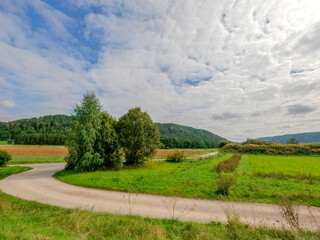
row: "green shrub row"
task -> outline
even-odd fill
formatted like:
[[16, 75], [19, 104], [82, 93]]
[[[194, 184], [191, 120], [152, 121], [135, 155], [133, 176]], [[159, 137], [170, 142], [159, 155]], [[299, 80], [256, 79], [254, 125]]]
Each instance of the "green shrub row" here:
[[226, 144], [221, 150], [225, 152], [240, 153], [263, 154], [272, 155], [319, 155], [320, 153], [320, 143], [300, 144], [287, 144], [285, 145], [276, 143], [260, 145], [254, 144], [246, 144], [244, 145], [236, 143]]

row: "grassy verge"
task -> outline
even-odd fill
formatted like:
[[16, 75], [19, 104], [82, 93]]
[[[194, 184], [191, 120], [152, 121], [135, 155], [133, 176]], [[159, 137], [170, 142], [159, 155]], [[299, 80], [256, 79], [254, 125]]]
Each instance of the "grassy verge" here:
[[[145, 218], [134, 216], [127, 216], [111, 214], [97, 213], [89, 211], [67, 209], [41, 204], [36, 202], [19, 199], [0, 192], [0, 239], [12, 239], [16, 240], [23, 239], [108, 239], [197, 239], [223, 240], [236, 239], [242, 240], [261, 239], [292, 239], [311, 240], [319, 239], [319, 234], [308, 232], [293, 232], [282, 230], [272, 230], [260, 228], [252, 228], [235, 221], [226, 225], [217, 223], [203, 224], [187, 222], [182, 222], [175, 220], [168, 220]], [[19, 167], [6, 167], [0, 169], [0, 178], [22, 171], [27, 170], [27, 168]]]
[[[220, 199], [220, 194], [218, 190], [219, 176], [215, 168], [218, 163], [227, 159], [232, 155], [229, 154], [219, 156], [215, 156], [211, 158], [197, 161], [191, 161], [179, 163], [159, 162], [148, 162], [139, 167], [126, 167], [120, 171], [112, 171], [85, 173], [76, 173], [65, 170], [54, 176], [60, 180], [71, 184], [88, 187], [120, 191], [144, 193], [195, 198]], [[243, 155], [238, 167], [232, 175], [235, 181], [230, 188], [227, 198], [229, 200], [253, 202], [280, 203], [279, 198], [284, 196], [297, 203], [307, 205], [320, 206], [320, 186], [319, 169], [313, 168], [319, 164], [320, 158], [304, 156], [295, 157], [275, 156], [253, 155]], [[280, 179], [272, 175], [265, 177], [263, 173], [267, 173], [271, 171], [282, 171], [290, 177]], [[312, 180], [302, 177], [303, 173], [312, 176]]]
[[11, 175], [16, 174], [30, 169], [32, 168], [26, 167], [0, 167], [0, 180]]
[[9, 143], [6, 141], [0, 141], [0, 145], [7, 145]]
[[25, 164], [42, 163], [58, 163], [65, 162], [64, 159], [64, 157], [56, 156], [24, 156], [14, 155], [13, 157], [12, 155], [12, 160], [9, 161], [8, 164]]

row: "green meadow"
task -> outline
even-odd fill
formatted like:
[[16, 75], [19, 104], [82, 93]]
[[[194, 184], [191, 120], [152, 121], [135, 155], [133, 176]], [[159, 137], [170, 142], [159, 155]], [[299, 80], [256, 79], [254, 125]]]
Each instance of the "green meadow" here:
[[[110, 190], [176, 196], [193, 198], [220, 199], [221, 197], [217, 190], [217, 183], [219, 175], [214, 168], [217, 163], [231, 157], [231, 153], [226, 155], [215, 156], [208, 159], [192, 160], [180, 163], [174, 163], [162, 161], [150, 161], [145, 163], [141, 166], [125, 166], [121, 171], [103, 171], [84, 173], [75, 173], [69, 170], [65, 170], [56, 174], [55, 177], [60, 180], [75, 185]], [[319, 164], [320, 158], [307, 156], [276, 156], [254, 155], [243, 155], [239, 165], [235, 172], [231, 173], [222, 173], [227, 176], [232, 176], [235, 180], [226, 199], [230, 200], [252, 202], [277, 203], [284, 197], [288, 198], [297, 203], [307, 205], [320, 206], [320, 179], [319, 168], [314, 168]]]
[[56, 156], [24, 156], [14, 155], [13, 157], [12, 155], [12, 160], [9, 161], [8, 164], [26, 164], [43, 163], [60, 163], [65, 162], [64, 159], [64, 157]]

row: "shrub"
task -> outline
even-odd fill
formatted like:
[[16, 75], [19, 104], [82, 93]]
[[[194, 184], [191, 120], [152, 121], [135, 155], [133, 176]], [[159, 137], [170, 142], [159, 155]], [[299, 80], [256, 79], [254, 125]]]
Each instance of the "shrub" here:
[[177, 162], [181, 162], [186, 160], [186, 157], [184, 152], [182, 151], [175, 150], [173, 153], [167, 156], [167, 161]]
[[241, 154], [234, 154], [233, 156], [226, 160], [218, 163], [215, 167], [215, 168], [218, 173], [225, 172], [231, 172], [235, 171], [235, 170], [238, 166], [241, 158]]
[[307, 144], [287, 144], [285, 145], [276, 143], [268, 144], [263, 144], [259, 145], [255, 144], [246, 144], [244, 145], [236, 143], [226, 144], [222, 149], [222, 151], [227, 152], [233, 152], [244, 153], [257, 154], [280, 155], [305, 155], [320, 154], [320, 145], [319, 143]]
[[285, 220], [290, 226], [293, 230], [297, 230], [300, 231], [301, 229], [301, 225], [299, 217], [298, 208], [298, 206], [292, 203], [293, 202], [286, 197], [280, 197], [280, 201], [281, 201], [279, 206], [280, 208], [280, 212], [282, 216]]
[[235, 184], [236, 180], [234, 176], [229, 175], [225, 175], [219, 174], [217, 181], [217, 185], [218, 189], [217, 188], [217, 193], [220, 194], [227, 196], [229, 193], [230, 188]]
[[5, 166], [8, 161], [12, 159], [12, 157], [8, 152], [4, 150], [0, 150], [0, 167]]
[[218, 147], [221, 148], [228, 144], [228, 141], [223, 140], [218, 142]]
[[11, 139], [9, 139], [7, 143], [10, 144], [14, 144], [14, 141]]

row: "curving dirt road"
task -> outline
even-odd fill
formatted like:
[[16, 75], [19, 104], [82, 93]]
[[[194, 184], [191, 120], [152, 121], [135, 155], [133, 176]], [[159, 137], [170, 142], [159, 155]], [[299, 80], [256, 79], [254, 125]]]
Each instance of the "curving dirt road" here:
[[[70, 208], [74, 208], [91, 209], [95, 211], [124, 214], [131, 214], [156, 218], [177, 218], [183, 221], [192, 221], [204, 223], [212, 221], [227, 222], [227, 213], [236, 212], [242, 222], [255, 226], [263, 226], [279, 228], [284, 227], [289, 228], [279, 213], [279, 207], [275, 205], [252, 203], [225, 202], [219, 201], [166, 197], [157, 195], [137, 194], [92, 189], [74, 186], [59, 181], [52, 177], [54, 173], [63, 169], [65, 165], [64, 163], [54, 163], [52, 164], [35, 164], [23, 165], [32, 167], [32, 170], [11, 176], [0, 181], [0, 189], [5, 193], [25, 199], [58, 206]], [[299, 209], [301, 222], [304, 229], [316, 230], [320, 224], [320, 208], [313, 207], [309, 209], [301, 206]], [[310, 215], [311, 210], [313, 217]]]

